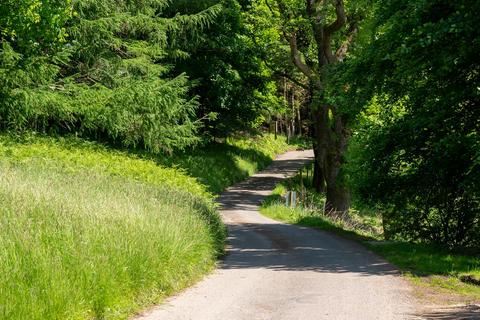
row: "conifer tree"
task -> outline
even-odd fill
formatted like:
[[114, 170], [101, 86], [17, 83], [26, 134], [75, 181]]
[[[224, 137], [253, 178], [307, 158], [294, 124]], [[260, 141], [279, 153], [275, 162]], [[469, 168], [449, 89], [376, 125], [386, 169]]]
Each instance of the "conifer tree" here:
[[[186, 76], [182, 74], [172, 77], [165, 75], [171, 68], [171, 61], [187, 57], [189, 53], [180, 49], [183, 42], [194, 42], [211, 23], [222, 7], [216, 5], [192, 14], [167, 17], [164, 12], [171, 2], [166, 0], [133, 1], [91, 0], [56, 3], [30, 0], [18, 5], [12, 1], [5, 3], [1, 11], [2, 49], [0, 56], [0, 80], [5, 86], [1, 93], [3, 97], [0, 108], [0, 125], [4, 128], [19, 130], [30, 129], [45, 132], [67, 133], [71, 132], [128, 146], [140, 146], [156, 152], [185, 148], [198, 140], [195, 133], [200, 124], [194, 116], [198, 101], [188, 95], [190, 84]], [[22, 14], [32, 18], [27, 23], [14, 18]]]

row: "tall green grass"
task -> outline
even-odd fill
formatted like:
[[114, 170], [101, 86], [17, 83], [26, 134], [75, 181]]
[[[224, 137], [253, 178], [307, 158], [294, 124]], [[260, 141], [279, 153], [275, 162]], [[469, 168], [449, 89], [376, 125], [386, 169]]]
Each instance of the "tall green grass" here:
[[[316, 192], [313, 186], [313, 165], [308, 165], [300, 171], [300, 173], [293, 177], [284, 181], [276, 186], [271, 195], [267, 197], [260, 209], [261, 213], [272, 218], [291, 223], [297, 223], [338, 233], [340, 233], [346, 237], [352, 237], [356, 239], [360, 237], [365, 240], [379, 240], [383, 239], [383, 231], [381, 217], [379, 213], [369, 208], [360, 207], [356, 202], [347, 213], [342, 214], [328, 215], [323, 212], [326, 199], [325, 194], [320, 194]], [[293, 208], [285, 206], [285, 200], [284, 196], [289, 191], [297, 191], [297, 206]]]
[[102, 145], [73, 138], [54, 138], [30, 136], [15, 137], [3, 134], [0, 138], [0, 275], [0, 319], [124, 319], [143, 307], [159, 301], [164, 297], [193, 283], [214, 267], [218, 255], [222, 253], [225, 232], [216, 210], [213, 193], [267, 165], [275, 155], [290, 148], [283, 139], [274, 140], [269, 136], [256, 139], [234, 139], [202, 149], [167, 157], [113, 150]]
[[0, 229], [0, 315], [5, 319], [33, 319], [122, 318], [132, 311], [133, 306], [145, 304], [142, 298], [155, 299], [184, 287], [212, 268], [222, 239], [219, 225], [208, 225], [217, 218], [212, 208], [191, 194], [98, 174], [94, 171], [66, 172], [53, 164], [32, 163], [15, 165], [2, 163], [0, 167]]

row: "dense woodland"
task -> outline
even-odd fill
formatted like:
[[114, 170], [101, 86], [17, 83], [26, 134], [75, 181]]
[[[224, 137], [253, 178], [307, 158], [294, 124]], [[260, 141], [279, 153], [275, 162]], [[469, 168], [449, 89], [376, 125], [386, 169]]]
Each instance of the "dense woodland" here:
[[[275, 155], [291, 149], [291, 143], [315, 150], [310, 193], [318, 200], [313, 212], [321, 221], [352, 220], [356, 213], [369, 212], [379, 223], [385, 257], [400, 266], [412, 267], [409, 259], [419, 256], [406, 245], [424, 248], [426, 253], [415, 262], [429, 272], [458, 277], [461, 273], [479, 269], [480, 240], [480, 1], [472, 0], [64, 0], [0, 0], [0, 229], [0, 319], [122, 319], [170, 294], [182, 290], [213, 268], [223, 249], [225, 234], [212, 195], [266, 166]], [[287, 207], [277, 203], [268, 213], [275, 218]], [[402, 246], [403, 256], [387, 245], [393, 243]], [[471, 254], [454, 260], [451, 252]], [[287, 221], [297, 223], [288, 209]]]
[[385, 238], [438, 243], [453, 247], [476, 247], [480, 240], [480, 65], [479, 2], [472, 0], [451, 1], [441, 0], [404, 1], [400, 0], [115, 0], [5, 0], [0, 3], [0, 125], [1, 131], [13, 133], [36, 132], [48, 135], [73, 135], [117, 147], [145, 150], [154, 154], [175, 154], [239, 133], [269, 132], [310, 138], [315, 152], [315, 189], [326, 194], [326, 214], [348, 211], [352, 202], [370, 206], [382, 214]]

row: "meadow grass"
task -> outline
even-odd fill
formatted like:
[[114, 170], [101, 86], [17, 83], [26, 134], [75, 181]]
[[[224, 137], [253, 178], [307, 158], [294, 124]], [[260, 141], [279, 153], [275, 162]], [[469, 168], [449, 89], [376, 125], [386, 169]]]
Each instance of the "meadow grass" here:
[[54, 162], [66, 171], [74, 173], [89, 170], [113, 176], [118, 176], [159, 186], [168, 186], [179, 189], [201, 196], [211, 196], [206, 187], [197, 182], [195, 178], [189, 176], [182, 170], [178, 168], [167, 168], [159, 165], [155, 162], [125, 151], [116, 150], [94, 142], [87, 141], [73, 137], [52, 137], [29, 135], [18, 136], [6, 135], [0, 135], [0, 159], [13, 163], [48, 162]]
[[190, 194], [131, 181], [118, 177], [107, 177], [92, 171], [66, 172], [53, 164], [35, 163], [13, 165], [2, 163], [0, 167], [0, 227], [2, 231], [0, 235], [0, 313], [4, 319], [110, 319], [123, 318], [131, 312], [133, 307], [146, 304], [141, 298], [156, 299], [186, 286], [213, 267], [222, 241], [222, 232], [218, 229], [219, 223], [210, 226], [211, 221], [218, 219], [212, 207]]
[[[469, 302], [480, 302], [480, 286], [462, 282], [461, 278], [467, 276], [474, 279], [480, 279], [480, 257], [473, 255], [467, 255], [452, 251], [432, 244], [384, 241], [381, 225], [381, 218], [371, 209], [362, 208], [358, 210], [353, 209], [349, 212], [348, 219], [344, 217], [334, 217], [323, 214], [322, 210], [325, 199], [323, 195], [318, 195], [310, 187], [312, 182], [298, 176], [276, 186], [273, 194], [264, 201], [259, 212], [273, 219], [293, 224], [297, 224], [332, 232], [349, 239], [360, 242], [372, 251], [376, 253], [401, 269], [414, 283], [428, 286], [435, 289], [442, 288], [447, 292], [461, 294]], [[283, 196], [289, 190], [297, 190], [301, 202], [296, 208], [286, 207]]]
[[241, 136], [226, 139], [224, 143], [213, 143], [194, 149], [169, 155], [162, 154], [158, 155], [138, 150], [121, 150], [110, 148], [104, 145], [72, 137], [52, 137], [29, 135], [16, 136], [10, 135], [0, 135], [0, 156], [10, 161], [27, 162], [33, 159], [48, 159], [56, 161], [70, 171], [80, 171], [86, 168], [116, 176], [121, 176], [157, 185], [167, 185], [187, 191], [198, 195], [207, 197], [220, 192], [234, 183], [242, 180], [267, 166], [278, 154], [295, 149], [305, 144], [303, 140], [288, 145], [285, 136], [279, 136], [276, 140], [272, 134], [251, 137]]
[[3, 135], [0, 139], [0, 298], [0, 319], [125, 319], [144, 307], [158, 302], [164, 297], [190, 285], [212, 269], [223, 251], [225, 231], [217, 213], [213, 194], [267, 165], [276, 154], [291, 148], [283, 138], [276, 140], [269, 136], [253, 139], [229, 139], [225, 144], [218, 144], [186, 153], [169, 156], [141, 154], [128, 150], [118, 151], [99, 144], [74, 138], [58, 138]]

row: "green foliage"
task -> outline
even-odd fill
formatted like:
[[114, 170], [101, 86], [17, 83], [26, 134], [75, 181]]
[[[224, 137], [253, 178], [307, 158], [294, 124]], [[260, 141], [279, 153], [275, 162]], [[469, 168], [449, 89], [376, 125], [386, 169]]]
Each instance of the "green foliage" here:
[[65, 85], [60, 93], [47, 90], [31, 90], [17, 89], [11, 97], [4, 114], [5, 125], [9, 128], [17, 131], [32, 130], [51, 133], [65, 133], [74, 132], [78, 135], [111, 142], [130, 147], [140, 147], [148, 149], [154, 152], [165, 151], [170, 151], [177, 148], [181, 149], [198, 142], [199, 138], [193, 135], [200, 123], [192, 119], [197, 102], [188, 98], [187, 79], [183, 76], [170, 80], [155, 80], [149, 81], [131, 80], [113, 90], [99, 85], [93, 88], [83, 85]]
[[184, 13], [200, 10], [215, 3], [222, 4], [221, 12], [210, 28], [205, 31], [201, 41], [193, 45], [189, 44], [185, 50], [191, 53], [189, 57], [175, 64], [175, 70], [186, 73], [191, 79], [195, 79], [197, 84], [192, 91], [199, 96], [199, 100], [202, 106], [199, 110], [199, 116], [202, 117], [212, 112], [218, 116], [214, 119], [207, 120], [205, 129], [212, 135], [224, 137], [239, 130], [247, 130], [259, 128], [258, 120], [265, 108], [265, 97], [272, 92], [276, 92], [276, 87], [272, 88], [272, 84], [269, 73], [264, 73], [262, 59], [263, 52], [251, 39], [246, 20], [249, 15], [247, 8], [243, 8], [236, 0], [223, 0], [182, 1], [176, 1], [175, 7]]
[[[62, 46], [66, 40], [67, 35], [65, 25], [72, 15], [72, 9], [70, 1], [45, 1], [31, 0], [11, 1], [7, 0], [0, 3], [0, 124], [2, 128], [10, 124], [7, 114], [11, 111], [15, 111], [16, 106], [12, 105], [20, 94], [17, 90], [29, 90], [41, 86], [52, 84], [59, 70], [57, 63], [65, 62], [68, 51]], [[27, 118], [29, 114], [24, 114], [22, 118]]]
[[55, 47], [66, 40], [67, 35], [65, 24], [71, 17], [73, 13], [72, 9], [71, 0], [52, 0], [48, 1], [34, 0], [7, 0], [0, 2], [0, 36], [3, 40], [13, 42], [20, 52], [25, 53], [38, 53]]
[[480, 242], [480, 174], [478, 157], [480, 142], [480, 111], [479, 107], [480, 67], [477, 56], [480, 49], [480, 37], [476, 12], [480, 8], [478, 2], [468, 0], [453, 2], [440, 0], [407, 2], [394, 0], [379, 1], [375, 17], [375, 26], [371, 42], [365, 46], [351, 63], [345, 77], [346, 95], [353, 106], [372, 105], [361, 121], [351, 152], [352, 163], [350, 172], [352, 184], [363, 199], [379, 205], [384, 214], [384, 219], [387, 236], [409, 240], [427, 241], [457, 246], [477, 246]]
[[[191, 41], [208, 26], [219, 12], [220, 6], [213, 6], [191, 14], [168, 17], [163, 13], [168, 5], [168, 1], [154, 1], [140, 2], [103, 0], [99, 1], [74, 1], [72, 5], [67, 2], [53, 10], [54, 2], [43, 3], [35, 1], [28, 10], [11, 2], [6, 3], [2, 13], [2, 33], [0, 57], [0, 96], [0, 127], [5, 130], [23, 130], [27, 129], [51, 133], [74, 133], [87, 137], [116, 143], [126, 146], [139, 146], [155, 152], [182, 149], [199, 141], [195, 135], [201, 123], [194, 117], [199, 102], [188, 94], [191, 86], [185, 75], [166, 77], [171, 60], [189, 55], [178, 45], [185, 39]], [[19, 15], [23, 10], [32, 11], [32, 23], [44, 25], [47, 31], [38, 28], [38, 39], [48, 32], [57, 33], [57, 37], [46, 37], [52, 44], [37, 39], [38, 43], [30, 33], [35, 29], [3, 12], [12, 12], [13, 16]], [[41, 50], [30, 50], [38, 45]], [[21, 36], [22, 32], [29, 35]]]
[[280, 102], [275, 98], [276, 88], [263, 66], [259, 52], [249, 36], [245, 21], [247, 6], [241, 7], [236, 0], [168, 1], [68, 1], [60, 4], [55, 1], [44, 2], [31, 0], [17, 3], [10, 1], [2, 4], [0, 18], [1, 39], [0, 64], [0, 129], [18, 131], [31, 130], [53, 134], [74, 133], [83, 137], [129, 147], [141, 147], [157, 153], [184, 149], [199, 142], [199, 130], [218, 136], [226, 136], [238, 130], [258, 129], [263, 120], [264, 109]]

